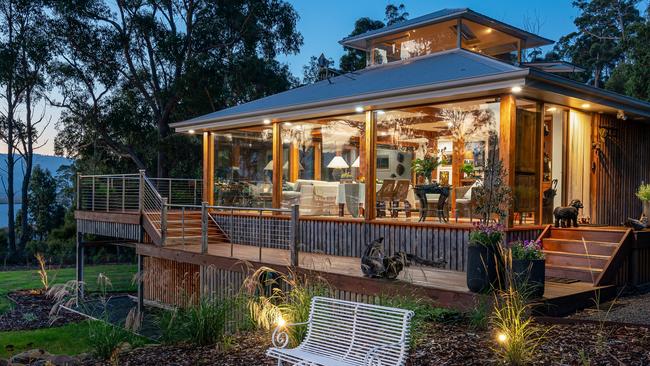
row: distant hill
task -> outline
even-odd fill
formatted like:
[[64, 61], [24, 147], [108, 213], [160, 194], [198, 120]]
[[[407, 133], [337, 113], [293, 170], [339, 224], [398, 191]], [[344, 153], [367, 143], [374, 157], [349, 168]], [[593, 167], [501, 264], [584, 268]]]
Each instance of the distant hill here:
[[[63, 165], [68, 165], [72, 163], [72, 160], [62, 157], [36, 154], [34, 156], [34, 166], [39, 165], [44, 169], [48, 170], [55, 176], [58, 168]], [[23, 180], [23, 162], [20, 158], [14, 168], [14, 175], [15, 177], [14, 182], [15, 196], [18, 201], [15, 203], [20, 203], [22, 180]], [[0, 178], [5, 182], [7, 181], [6, 164], [6, 158], [7, 154], [0, 154]], [[0, 184], [0, 203], [6, 203], [7, 199], [4, 189]]]

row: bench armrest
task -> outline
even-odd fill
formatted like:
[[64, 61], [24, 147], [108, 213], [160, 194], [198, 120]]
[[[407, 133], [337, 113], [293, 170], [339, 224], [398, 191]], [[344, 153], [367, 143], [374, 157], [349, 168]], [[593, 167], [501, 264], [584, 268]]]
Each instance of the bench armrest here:
[[282, 326], [279, 326], [275, 328], [272, 334], [272, 343], [274, 347], [282, 349], [288, 345], [289, 341], [289, 335], [286, 330], [290, 327], [304, 325], [308, 324], [308, 322], [301, 322], [303, 323], [298, 323], [286, 324]]
[[381, 365], [381, 360], [378, 359], [379, 355], [376, 353], [381, 350], [392, 347], [402, 347], [406, 345], [406, 342], [396, 342], [398, 343], [387, 344], [374, 347], [368, 350], [364, 358], [364, 365], [370, 366], [377, 365]]

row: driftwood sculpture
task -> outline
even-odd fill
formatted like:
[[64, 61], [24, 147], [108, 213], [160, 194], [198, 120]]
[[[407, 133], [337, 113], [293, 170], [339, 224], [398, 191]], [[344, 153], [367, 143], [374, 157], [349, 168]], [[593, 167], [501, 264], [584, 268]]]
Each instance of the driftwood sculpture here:
[[642, 215], [640, 219], [638, 219], [628, 218], [625, 223], [625, 226], [630, 227], [637, 231], [640, 231], [648, 228], [649, 226], [648, 217], [643, 214]]
[[392, 256], [385, 256], [383, 249], [383, 238], [379, 238], [367, 244], [365, 249], [361, 258], [361, 269], [363, 274], [368, 277], [377, 278], [395, 279], [404, 268], [409, 266], [413, 263], [438, 268], [445, 267], [446, 261], [442, 260], [432, 261], [420, 258], [414, 255], [402, 252], [398, 252]]
[[565, 207], [556, 207], [553, 212], [555, 220], [555, 227], [572, 227], [570, 226], [578, 227], [578, 217], [579, 209], [584, 207], [580, 200], [575, 199], [570, 202], [569, 206]]

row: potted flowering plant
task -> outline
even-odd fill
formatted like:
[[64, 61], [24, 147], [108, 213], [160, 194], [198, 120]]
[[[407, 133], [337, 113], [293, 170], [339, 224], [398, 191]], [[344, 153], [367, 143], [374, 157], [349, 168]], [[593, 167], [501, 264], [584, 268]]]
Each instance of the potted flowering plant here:
[[470, 233], [469, 240], [467, 270], [467, 286], [472, 292], [483, 293], [495, 288], [499, 287], [499, 270], [502, 266], [500, 246], [504, 236], [503, 227], [499, 224], [475, 224], [473, 229]]
[[529, 296], [535, 298], [540, 297], [544, 294], [545, 272], [545, 256], [542, 250], [541, 242], [537, 240], [520, 240], [510, 243], [509, 247], [512, 261], [511, 265], [512, 277], [515, 287], [520, 288], [525, 288]]
[[641, 184], [638, 189], [636, 193], [636, 196], [642, 201], [643, 205], [643, 214], [648, 217], [650, 217], [650, 184]]

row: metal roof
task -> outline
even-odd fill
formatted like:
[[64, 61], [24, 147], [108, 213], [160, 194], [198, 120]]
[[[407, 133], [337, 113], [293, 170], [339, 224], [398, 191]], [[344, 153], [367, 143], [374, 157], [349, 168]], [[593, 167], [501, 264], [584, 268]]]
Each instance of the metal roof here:
[[369, 31], [359, 35], [344, 38], [339, 43], [345, 46], [365, 50], [366, 46], [365, 41], [369, 39], [405, 31], [418, 27], [458, 18], [463, 18], [468, 19], [480, 24], [496, 29], [525, 40], [524, 48], [529, 48], [552, 44], [554, 41], [534, 34], [499, 21], [474, 11], [468, 8], [456, 8], [452, 9], [444, 9], [378, 29]]
[[293, 89], [182, 122], [176, 123], [172, 126], [195, 125], [245, 116], [257, 115], [263, 118], [271, 118], [274, 112], [305, 106], [320, 102], [341, 100], [347, 98], [356, 97], [360, 100], [379, 93], [391, 91], [398, 92], [417, 87], [434, 85], [456, 80], [471, 79], [493, 75], [500, 75], [523, 70], [524, 69], [462, 49], [447, 51], [371, 67], [351, 73], [345, 74]]

